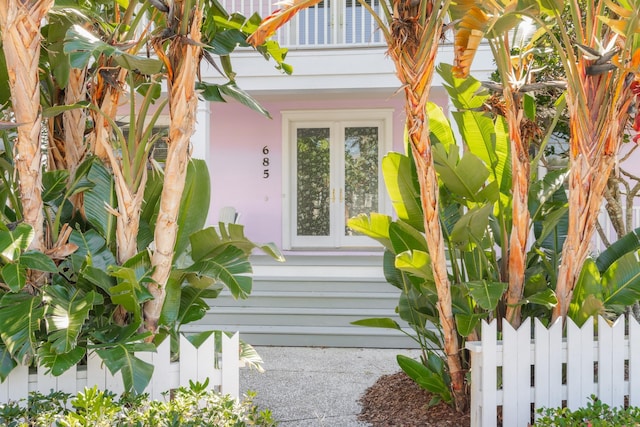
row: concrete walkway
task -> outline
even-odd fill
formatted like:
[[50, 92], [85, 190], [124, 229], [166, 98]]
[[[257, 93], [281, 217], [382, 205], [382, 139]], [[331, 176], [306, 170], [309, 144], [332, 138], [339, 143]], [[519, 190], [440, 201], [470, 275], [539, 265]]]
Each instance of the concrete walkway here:
[[241, 369], [240, 384], [241, 395], [249, 389], [258, 393], [253, 403], [262, 408], [269, 408], [281, 427], [313, 427], [320, 426], [343, 427], [367, 426], [356, 419], [361, 410], [358, 401], [367, 388], [374, 384], [381, 375], [394, 373], [399, 370], [396, 360], [396, 354], [418, 357], [418, 350], [394, 349], [270, 347], [255, 347], [264, 362], [265, 373], [259, 373], [245, 368]]

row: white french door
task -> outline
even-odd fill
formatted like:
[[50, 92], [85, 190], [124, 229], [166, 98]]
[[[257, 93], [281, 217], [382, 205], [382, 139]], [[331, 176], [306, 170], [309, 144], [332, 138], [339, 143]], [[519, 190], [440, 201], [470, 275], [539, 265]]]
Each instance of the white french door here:
[[347, 226], [348, 219], [363, 213], [387, 211], [380, 169], [381, 156], [388, 150], [390, 135], [390, 112], [377, 110], [367, 111], [352, 111], [294, 112], [285, 113], [288, 162], [285, 172], [288, 176], [285, 192], [287, 203], [286, 210], [285, 231], [285, 246], [292, 248], [332, 248], [377, 246], [372, 239], [358, 234]]

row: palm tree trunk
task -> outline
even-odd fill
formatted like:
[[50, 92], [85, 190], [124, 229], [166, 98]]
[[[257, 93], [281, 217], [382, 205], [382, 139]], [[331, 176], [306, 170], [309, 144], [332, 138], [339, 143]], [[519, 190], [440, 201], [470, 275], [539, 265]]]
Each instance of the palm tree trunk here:
[[[87, 152], [87, 148], [84, 135], [86, 127], [86, 110], [80, 108], [63, 112], [64, 146], [66, 169], [68, 169], [71, 176], [74, 176], [76, 170], [79, 165], [84, 159]], [[86, 69], [71, 68], [70, 72], [69, 79], [65, 92], [65, 104], [70, 105], [85, 100], [86, 96]], [[81, 192], [69, 198], [75, 209], [83, 213], [83, 197]]]
[[603, 156], [600, 161], [593, 164], [581, 153], [570, 158], [571, 166], [569, 180], [569, 219], [568, 232], [563, 248], [556, 287], [557, 305], [553, 308], [552, 321], [560, 317], [565, 318], [572, 298], [572, 292], [588, 253], [602, 202], [609, 175], [615, 162], [615, 155]]
[[200, 28], [202, 16], [202, 11], [198, 6], [191, 17], [192, 10], [182, 10], [189, 2], [180, 0], [173, 3], [177, 21], [190, 19], [188, 36], [190, 40], [186, 40], [187, 35], [177, 36], [172, 40], [167, 54], [169, 78], [168, 82], [170, 121], [168, 149], [164, 172], [164, 182], [154, 234], [155, 248], [152, 257], [154, 272], [152, 276], [153, 282], [149, 284], [149, 290], [155, 298], [144, 304], [145, 329], [155, 333], [165, 298], [165, 287], [171, 271], [178, 226], [177, 220], [180, 203], [185, 183], [187, 167], [190, 155], [190, 142], [196, 123], [198, 99], [195, 90], [195, 81], [199, 65], [201, 49], [198, 45], [201, 38]]
[[[412, 55], [411, 47], [420, 46], [420, 43], [407, 43], [407, 39], [398, 38], [389, 42], [389, 55], [395, 63], [397, 74], [405, 90], [408, 135], [419, 179], [421, 197], [424, 219], [425, 235], [438, 296], [437, 306], [444, 339], [444, 350], [451, 379], [451, 385], [456, 409], [462, 413], [469, 406], [464, 384], [465, 372], [463, 368], [458, 335], [452, 308], [451, 285], [448, 278], [444, 240], [440, 223], [438, 195], [439, 191], [438, 179], [433, 162], [426, 109], [438, 47], [439, 34], [429, 34], [430, 48], [423, 60], [414, 63], [416, 56]], [[405, 35], [407, 33], [395, 33], [392, 28], [392, 34]], [[441, 27], [437, 27], [439, 32]], [[417, 36], [417, 40], [422, 40]]]
[[525, 276], [527, 247], [527, 241], [529, 233], [530, 217], [528, 206], [528, 198], [530, 174], [530, 163], [527, 143], [522, 139], [521, 128], [523, 112], [514, 101], [513, 96], [510, 89], [505, 89], [504, 94], [506, 106], [506, 119], [508, 124], [511, 150], [512, 184], [512, 228], [510, 238], [508, 260], [508, 282], [506, 318], [514, 328], [520, 327], [521, 319], [521, 307], [519, 303], [523, 296]]
[[[77, 167], [84, 159], [86, 152], [86, 148], [84, 136], [86, 125], [86, 110], [78, 108], [63, 112], [64, 144], [66, 167], [72, 177]], [[86, 94], [86, 69], [71, 68], [68, 83], [65, 89], [65, 104], [70, 105], [85, 100]]]
[[45, 246], [43, 206], [41, 190], [42, 185], [41, 126], [40, 93], [38, 70], [41, 39], [40, 26], [53, 4], [53, 0], [39, 0], [27, 2], [12, 0], [2, 0], [0, 4], [0, 28], [7, 67], [15, 119], [18, 124], [15, 161], [19, 179], [19, 189], [24, 221], [33, 227], [35, 236], [29, 248], [44, 251]]

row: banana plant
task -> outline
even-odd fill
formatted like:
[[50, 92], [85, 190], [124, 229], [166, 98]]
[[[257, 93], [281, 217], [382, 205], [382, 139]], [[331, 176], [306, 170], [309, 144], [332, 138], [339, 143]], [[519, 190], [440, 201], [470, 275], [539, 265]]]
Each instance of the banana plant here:
[[615, 318], [625, 312], [626, 308], [640, 300], [640, 242], [638, 238], [640, 227], [624, 236], [600, 254], [596, 260], [588, 258], [584, 265], [574, 291], [568, 314], [578, 325], [582, 325], [589, 317], [602, 315], [606, 318]]

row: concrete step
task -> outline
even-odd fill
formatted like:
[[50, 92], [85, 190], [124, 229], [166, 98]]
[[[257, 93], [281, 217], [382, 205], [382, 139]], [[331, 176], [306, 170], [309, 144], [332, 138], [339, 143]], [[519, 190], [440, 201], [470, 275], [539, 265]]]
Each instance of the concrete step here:
[[[418, 348], [416, 342], [399, 331], [378, 328], [358, 327], [332, 327], [332, 328], [317, 326], [268, 326], [226, 325], [217, 329], [228, 331], [239, 331], [241, 339], [253, 345], [262, 346], [322, 346], [345, 347], [394, 348]], [[209, 325], [191, 324], [182, 328], [186, 332], [197, 332], [211, 329]]]
[[209, 324], [227, 325], [232, 324], [247, 326], [253, 325], [272, 326], [290, 325], [305, 326], [350, 327], [351, 322], [366, 318], [377, 317], [388, 317], [398, 319], [393, 309], [330, 309], [308, 308], [260, 307], [243, 308], [231, 307], [213, 307], [206, 314], [204, 321]]

